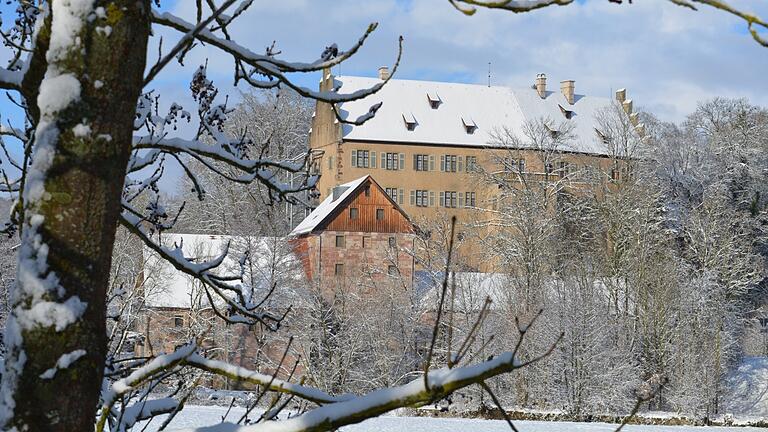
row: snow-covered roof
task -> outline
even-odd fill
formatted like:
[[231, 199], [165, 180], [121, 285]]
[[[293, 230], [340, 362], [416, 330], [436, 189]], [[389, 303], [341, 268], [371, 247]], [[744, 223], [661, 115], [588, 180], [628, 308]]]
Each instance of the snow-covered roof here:
[[[607, 98], [575, 94], [574, 104], [570, 105], [561, 91], [547, 91], [544, 99], [540, 98], [535, 89], [424, 81], [391, 79], [379, 92], [364, 99], [340, 104], [339, 109], [345, 119], [354, 119], [366, 113], [373, 104], [384, 102], [374, 117], [360, 126], [342, 124], [342, 135], [345, 140], [361, 140], [471, 146], [493, 146], [492, 131], [505, 127], [513, 131], [521, 131], [525, 122], [548, 118], [558, 124], [562, 121], [573, 122], [576, 138], [565, 151], [595, 154], [607, 154], [607, 149], [594, 130], [598, 125], [594, 115], [612, 102]], [[344, 76], [335, 78], [334, 86], [340, 86], [339, 92], [345, 94], [380, 83], [376, 78]], [[405, 126], [403, 118], [414, 118], [417, 126], [409, 131]], [[469, 134], [465, 125], [470, 121], [477, 126]], [[436, 109], [431, 107], [430, 99], [440, 98]], [[570, 120], [566, 120], [563, 110], [572, 112]]]
[[290, 235], [293, 236], [310, 233], [316, 228], [348, 197], [370, 176], [367, 175], [350, 182], [337, 186], [341, 188], [346, 188], [341, 195], [336, 198], [331, 194], [300, 223], [294, 228]]
[[[185, 258], [199, 262], [213, 259], [221, 255], [229, 242], [229, 253], [220, 266], [212, 272], [219, 275], [237, 275], [241, 272], [239, 260], [247, 249], [249, 258], [246, 279], [253, 287], [255, 294], [260, 291], [268, 291], [274, 282], [280, 285], [288, 280], [300, 278], [303, 274], [299, 262], [291, 252], [285, 238], [273, 237], [245, 237], [218, 235], [165, 233], [162, 237], [163, 245], [169, 247], [180, 244]], [[146, 305], [150, 307], [188, 308], [195, 307], [204, 307], [209, 304], [200, 282], [188, 275], [179, 271], [149, 248], [145, 247], [145, 276], [147, 280], [144, 293]], [[233, 285], [242, 284], [242, 281], [232, 281]]]
[[[470, 312], [480, 310], [487, 297], [492, 300], [491, 309], [500, 309], [506, 302], [507, 296], [508, 275], [500, 273], [458, 272], [454, 272], [449, 275], [449, 288], [455, 279], [456, 287], [454, 310]], [[425, 271], [418, 271], [416, 276], [417, 290], [422, 293], [422, 303], [426, 308], [437, 307], [442, 288], [443, 274], [431, 274]]]

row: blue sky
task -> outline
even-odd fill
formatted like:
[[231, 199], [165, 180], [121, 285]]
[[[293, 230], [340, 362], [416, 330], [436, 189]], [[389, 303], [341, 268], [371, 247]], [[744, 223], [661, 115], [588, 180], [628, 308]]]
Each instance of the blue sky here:
[[[724, 14], [704, 8], [699, 12], [693, 12], [662, 0], [636, 1], [632, 4], [615, 5], [604, 0], [580, 1], [566, 7], [553, 7], [526, 14], [481, 10], [475, 16], [467, 17], [455, 10], [445, 0], [289, 0], [273, 1], [257, 0], [231, 29], [236, 40], [259, 53], [274, 40], [284, 59], [305, 61], [317, 58], [325, 46], [335, 42], [343, 49], [351, 45], [371, 21], [379, 22], [379, 28], [358, 55], [333, 72], [340, 74], [374, 76], [379, 66], [391, 64], [395, 57], [398, 35], [405, 36], [405, 48], [399, 78], [478, 83], [486, 83], [490, 61], [493, 85], [531, 86], [537, 73], [546, 73], [552, 86], [565, 79], [575, 79], [577, 93], [608, 96], [617, 88], [626, 87], [637, 108], [649, 110], [664, 120], [679, 121], [701, 101], [717, 96], [746, 97], [756, 104], [768, 106], [768, 49], [761, 47], [748, 36], [742, 21]], [[232, 61], [209, 47], [200, 47], [187, 57], [187, 68], [171, 64], [151, 86], [162, 94], [165, 105], [175, 101], [194, 109], [188, 94], [188, 81], [197, 65], [208, 59], [210, 75], [223, 91], [237, 100], [238, 90], [232, 87]], [[162, 0], [162, 7], [191, 20], [195, 2]], [[733, 5], [768, 18], [768, 2], [761, 0], [733, 0]], [[163, 35], [166, 48], [178, 36], [161, 28], [156, 31], [153, 44]], [[302, 84], [315, 88], [319, 75], [311, 74], [294, 77]], [[0, 107], [4, 120], [12, 111], [7, 101], [2, 97]], [[8, 5], [0, 6], [4, 21], [9, 22]], [[150, 64], [156, 55], [156, 48], [150, 50]], [[0, 48], [0, 61], [5, 58]]]

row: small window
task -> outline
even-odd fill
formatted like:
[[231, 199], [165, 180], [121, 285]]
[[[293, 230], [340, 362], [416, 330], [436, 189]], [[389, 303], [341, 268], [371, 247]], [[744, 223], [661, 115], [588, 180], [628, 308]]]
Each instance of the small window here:
[[358, 208], [355, 208], [353, 207], [349, 209], [349, 215], [350, 219], [358, 219]]
[[371, 192], [370, 189], [370, 185], [367, 185], [364, 190], [364, 194], [366, 197], [370, 197]]
[[345, 246], [345, 236], [341, 235], [337, 235], [335, 238], [335, 241], [336, 247], [340, 248], [344, 248]]
[[177, 316], [175, 317], [174, 318], [174, 327], [183, 327], [184, 323], [183, 317]]
[[442, 102], [439, 96], [435, 93], [428, 92], [427, 95], [428, 100], [431, 108], [434, 109], [438, 109], [440, 105]]
[[523, 173], [526, 172], [526, 164], [525, 159], [519, 159], [518, 162], [518, 168], [519, 172]]
[[371, 237], [369, 236], [363, 236], [362, 239], [362, 248], [370, 248], [371, 246]]
[[617, 169], [615, 168], [611, 170], [611, 179], [615, 181], [618, 181], [620, 178], [620, 171]]
[[561, 112], [564, 116], [567, 119], [571, 119], [574, 113], [573, 111], [565, 109], [562, 105], [558, 104], [558, 108], [559, 107]]
[[402, 115], [407, 130], [412, 131], [416, 129], [417, 123], [415, 118], [412, 114], [408, 114], [404, 113]]
[[397, 246], [396, 238], [394, 237], [389, 237], [388, 240], [388, 246], [391, 248], [396, 248]]
[[468, 116], [466, 117], [462, 117], [462, 122], [464, 127], [467, 134], [472, 134], [476, 131], [477, 127], [476, 123], [469, 117]]
[[395, 276], [399, 274], [397, 267], [394, 265], [388, 265], [387, 273], [391, 276]]
[[384, 209], [376, 209], [376, 220], [383, 220], [384, 218]]
[[344, 274], [344, 264], [338, 263], [336, 265], [335, 263], [334, 273], [336, 276], [340, 276]]

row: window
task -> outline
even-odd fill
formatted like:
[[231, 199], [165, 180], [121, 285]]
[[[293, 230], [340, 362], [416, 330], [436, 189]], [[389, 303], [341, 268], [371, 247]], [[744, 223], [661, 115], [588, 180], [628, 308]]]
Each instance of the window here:
[[435, 195], [434, 191], [430, 191], [429, 194], [429, 205], [430, 207], [434, 207], [435, 205]]
[[476, 171], [478, 167], [477, 164], [477, 157], [475, 156], [467, 156], [466, 159], [466, 170], [467, 172], [471, 172]]
[[520, 173], [522, 173], [526, 172], [526, 166], [525, 159], [522, 159], [522, 158], [518, 160], [518, 169]]
[[465, 206], [468, 207], [475, 207], [476, 205], [476, 193], [474, 192], [465, 192]]
[[545, 165], [545, 173], [547, 174], [551, 174], [553, 171], [554, 170], [553, 165], [551, 162], [546, 162]]
[[367, 168], [369, 167], [369, 160], [370, 152], [367, 150], [352, 150], [352, 167]]
[[388, 246], [391, 248], [396, 248], [397, 246], [396, 238], [394, 237], [389, 237], [388, 240]]
[[414, 171], [429, 171], [429, 155], [423, 154], [414, 155]]
[[388, 265], [387, 272], [388, 275], [393, 276], [397, 276], [399, 272], [398, 271], [397, 267], [394, 265]]
[[384, 218], [384, 209], [379, 208], [377, 209], [376, 210], [376, 220], [383, 220]]
[[561, 178], [566, 177], [569, 173], [569, 166], [568, 162], [561, 161], [563, 162], [559, 162], [559, 175]]
[[462, 122], [464, 127], [467, 134], [474, 134], [475, 130], [477, 129], [477, 126], [475, 122], [469, 117], [462, 117]]
[[505, 158], [503, 162], [505, 172], [518, 172], [518, 160], [514, 158]]
[[335, 243], [336, 247], [340, 248], [344, 248], [345, 246], [345, 237], [342, 235], [337, 235], [335, 238]]
[[441, 171], [448, 172], [456, 172], [458, 168], [459, 164], [458, 159], [460, 158], [456, 155], [441, 155]]
[[416, 190], [415, 193], [415, 202], [414, 204], [418, 207], [427, 207], [428, 205], [428, 191], [426, 190]]
[[429, 93], [428, 91], [427, 96], [431, 109], [438, 109], [441, 103], [441, 100], [439, 96], [435, 93]]
[[370, 185], [366, 185], [365, 189], [364, 190], [364, 194], [366, 197], [370, 197], [371, 193], [370, 189]]
[[408, 114], [404, 113], [402, 114], [406, 129], [409, 131], [412, 131], [416, 129], [417, 123], [415, 118], [412, 114]]
[[362, 248], [370, 248], [371, 246], [371, 237], [369, 236], [363, 236], [362, 239]]
[[385, 188], [385, 190], [386, 194], [396, 202], [397, 202], [398, 194], [398, 189], [396, 188]]
[[340, 263], [336, 263], [334, 269], [334, 275], [339, 276], [343, 275], [344, 273], [344, 264]]
[[184, 323], [183, 317], [179, 316], [175, 316], [174, 319], [174, 327], [183, 327]]
[[620, 178], [620, 173], [618, 169], [617, 168], [613, 168], [611, 171], [611, 179], [615, 181], [619, 180]]
[[399, 153], [383, 153], [382, 158], [383, 168], [390, 170], [399, 170]]
[[440, 207], [453, 208], [457, 207], [457, 200], [458, 196], [456, 191], [440, 191]]
[[358, 219], [358, 208], [353, 208], [353, 207], [349, 209], [349, 215], [350, 219]]

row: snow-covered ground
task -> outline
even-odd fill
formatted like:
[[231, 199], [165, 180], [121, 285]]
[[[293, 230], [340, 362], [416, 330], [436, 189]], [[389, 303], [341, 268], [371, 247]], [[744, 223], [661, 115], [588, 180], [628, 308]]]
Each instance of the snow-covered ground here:
[[727, 410], [738, 415], [746, 415], [764, 417], [768, 417], [768, 357], [745, 357], [742, 363], [730, 376], [728, 385], [732, 389], [732, 393], [728, 399], [727, 404]]
[[[505, 421], [493, 420], [415, 417], [380, 417], [340, 429], [345, 432], [460, 432], [468, 431], [479, 432], [505, 432], [510, 430]], [[586, 423], [531, 421], [516, 421], [515, 424], [520, 432], [612, 432], [617, 426], [605, 423]], [[218, 423], [227, 411], [227, 407], [211, 406], [188, 406], [174, 421], [168, 429], [171, 430], [212, 425]], [[713, 427], [626, 425], [623, 431], [629, 432], [763, 432], [763, 429], [748, 427]], [[244, 408], [232, 408], [226, 420], [235, 423], [244, 412]], [[154, 432], [163, 421], [157, 418], [146, 430]]]

